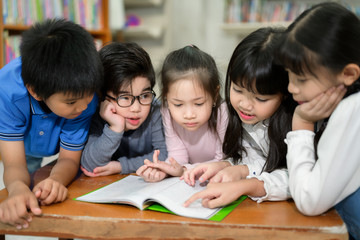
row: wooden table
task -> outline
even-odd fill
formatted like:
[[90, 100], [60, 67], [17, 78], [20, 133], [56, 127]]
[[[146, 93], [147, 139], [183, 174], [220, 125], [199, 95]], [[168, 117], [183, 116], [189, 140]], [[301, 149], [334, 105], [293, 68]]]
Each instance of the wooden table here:
[[[34, 217], [29, 228], [20, 230], [8, 225], [0, 224], [0, 239], [5, 239], [4, 234], [27, 235], [38, 236], [57, 237], [61, 239], [71, 239], [75, 238], [88, 239], [186, 239], [274, 239], [278, 240], [299, 239], [313, 240], [326, 239], [348, 239], [345, 226], [335, 209], [320, 216], [314, 217], [307, 217], [299, 213], [292, 201], [255, 203], [248, 198], [238, 206], [221, 222], [216, 222], [182, 217], [170, 214], [151, 211], [141, 211], [132, 206], [111, 204], [97, 204], [87, 203], [71, 200], [77, 197], [122, 178], [125, 175], [116, 175], [104, 177], [92, 178], [81, 175], [69, 186], [69, 198], [62, 203], [42, 207], [43, 213], [42, 217]], [[48, 176], [51, 166], [45, 166], [35, 173], [34, 181], [38, 181]], [[0, 193], [0, 202], [7, 197], [7, 191], [3, 189]]]

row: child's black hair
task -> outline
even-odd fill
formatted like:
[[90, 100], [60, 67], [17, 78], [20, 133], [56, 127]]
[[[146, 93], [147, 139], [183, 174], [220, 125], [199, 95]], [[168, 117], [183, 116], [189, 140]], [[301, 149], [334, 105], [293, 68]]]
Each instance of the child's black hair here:
[[[316, 77], [316, 69], [323, 66], [335, 76], [341, 72], [347, 64], [354, 63], [360, 66], [360, 50], [359, 46], [360, 32], [360, 19], [353, 13], [340, 4], [332, 2], [325, 2], [317, 4], [303, 12], [288, 28], [281, 41], [280, 48], [277, 54], [278, 61], [291, 71], [298, 75], [302, 75], [308, 73]], [[347, 92], [345, 97], [360, 91], [360, 78], [351, 85], [347, 87]], [[314, 139], [315, 151], [315, 157], [317, 160], [317, 144], [325, 128], [325, 124], [316, 134]]]
[[149, 54], [141, 47], [138, 44], [130, 42], [125, 43], [115, 42], [107, 45], [102, 48], [99, 52], [104, 69], [104, 85], [102, 91], [103, 97], [110, 90], [115, 96], [119, 95], [120, 89], [132, 84], [131, 83], [133, 79], [140, 76], [148, 79], [152, 89], [155, 84], [155, 73]]
[[281, 167], [286, 167], [286, 159], [287, 147], [284, 141], [287, 132], [291, 130], [292, 115], [296, 104], [287, 90], [288, 80], [288, 74], [282, 66], [276, 64], [274, 60], [274, 54], [278, 47], [279, 38], [284, 29], [280, 28], [272, 28], [268, 27], [259, 29], [250, 34], [238, 44], [233, 53], [229, 63], [226, 76], [225, 91], [226, 102], [229, 110], [229, 124], [225, 136], [223, 146], [223, 152], [227, 158], [233, 158], [235, 162], [241, 162], [246, 150], [242, 144], [245, 132], [238, 114], [231, 104], [230, 99], [230, 90], [231, 82], [252, 92], [264, 95], [282, 94], [282, 103], [273, 115], [269, 118], [268, 134], [270, 145], [266, 163], [262, 170], [269, 172]]
[[189, 45], [168, 54], [164, 61], [161, 73], [161, 92], [162, 104], [166, 105], [166, 97], [169, 91], [170, 86], [178, 80], [190, 74], [194, 76], [198, 83], [203, 89], [211, 97], [214, 102], [214, 104], [211, 115], [209, 119], [209, 127], [212, 131], [216, 131], [217, 119], [217, 111], [222, 101], [219, 91], [221, 87], [220, 82], [220, 75], [215, 60], [207, 53], [201, 50], [196, 45]]
[[62, 93], [77, 96], [91, 95], [102, 87], [103, 70], [99, 55], [96, 49], [93, 37], [84, 28], [70, 21], [63, 19], [48, 19], [43, 22], [37, 23], [22, 34], [22, 41], [20, 47], [20, 51], [22, 63], [22, 70], [21, 74], [25, 85], [32, 88], [35, 93], [44, 100], [56, 93]]

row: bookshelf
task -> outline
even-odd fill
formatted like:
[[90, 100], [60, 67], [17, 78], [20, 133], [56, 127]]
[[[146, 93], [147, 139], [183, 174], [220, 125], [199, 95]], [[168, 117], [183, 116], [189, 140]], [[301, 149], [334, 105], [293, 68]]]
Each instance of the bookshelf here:
[[[226, 0], [225, 5], [224, 22], [221, 27], [225, 32], [241, 36], [245, 36], [259, 28], [269, 26], [282, 26], [286, 27], [299, 15], [306, 9], [317, 3], [324, 2], [324, 0], [247, 0]], [[358, 0], [331, 0], [340, 3], [356, 13], [360, 13], [360, 5]]]
[[172, 16], [171, 13], [172, 1], [166, 0], [124, 0], [125, 15], [129, 18], [129, 16], [135, 16], [139, 21], [135, 24], [129, 24], [129, 20], [127, 18], [127, 24], [123, 31], [123, 35], [124, 41], [129, 41], [136, 42], [144, 48], [149, 53], [156, 72], [158, 72], [162, 64], [163, 59], [169, 51], [171, 42], [170, 35], [170, 30]]
[[66, 1], [60, 0], [0, 0], [0, 12], [1, 16], [0, 21], [0, 68], [6, 64], [9, 60], [14, 58], [15, 51], [18, 55], [18, 49], [21, 33], [26, 30], [35, 22], [41, 21], [47, 18], [62, 17], [70, 20], [81, 25], [94, 37], [97, 47], [99, 47], [105, 43], [111, 41], [112, 37], [108, 19], [109, 17], [109, 0], [70, 0]]
[[164, 3], [163, 0], [124, 0], [125, 11], [127, 16], [132, 15], [138, 17], [140, 21], [139, 25], [135, 26], [127, 26], [124, 30], [124, 39], [152, 39], [156, 40], [161, 38], [165, 30], [165, 25], [162, 23], [165, 22], [163, 18], [163, 7]]

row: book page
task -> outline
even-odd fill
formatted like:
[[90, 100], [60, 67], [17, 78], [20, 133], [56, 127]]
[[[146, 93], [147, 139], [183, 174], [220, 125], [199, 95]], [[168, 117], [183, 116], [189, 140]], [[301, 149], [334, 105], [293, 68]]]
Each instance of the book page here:
[[205, 186], [201, 186], [199, 182], [197, 181], [194, 187], [190, 186], [183, 181], [179, 180], [178, 182], [159, 192], [154, 195], [149, 199], [159, 203], [171, 211], [178, 215], [188, 217], [204, 219], [208, 219], [218, 212], [221, 208], [211, 209], [203, 207], [201, 203], [201, 199], [195, 201], [188, 207], [183, 207], [184, 202], [188, 199], [194, 194], [205, 189]]
[[206, 188], [197, 182], [194, 188], [188, 185], [177, 177], [167, 178], [159, 182], [151, 183], [144, 181], [141, 177], [130, 175], [125, 178], [94, 191], [77, 198], [75, 199], [81, 201], [99, 203], [117, 203], [130, 204], [135, 206], [142, 210], [145, 204], [148, 204], [152, 202], [156, 202], [162, 205], [171, 211], [179, 215], [189, 217], [208, 219], [220, 209], [214, 209], [204, 208], [201, 204], [201, 199], [194, 202], [187, 208], [183, 207], [183, 203], [195, 193]]
[[150, 183], [146, 182], [141, 178], [137, 176], [130, 175], [126, 177], [113, 183], [77, 198], [75, 200], [98, 203], [119, 203], [130, 204], [135, 206], [142, 210], [143, 209], [144, 201], [153, 195], [160, 191], [167, 188], [175, 183], [179, 181], [179, 178], [172, 178], [164, 179], [167, 181], [163, 181], [155, 183]]

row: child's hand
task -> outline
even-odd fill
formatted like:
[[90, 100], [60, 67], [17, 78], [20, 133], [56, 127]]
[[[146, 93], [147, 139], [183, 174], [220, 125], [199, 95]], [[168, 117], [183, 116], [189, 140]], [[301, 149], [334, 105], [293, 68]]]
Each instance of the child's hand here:
[[180, 177], [184, 172], [184, 168], [179, 164], [172, 158], [169, 159], [170, 164], [166, 162], [158, 160], [158, 155], [159, 157], [160, 152], [159, 150], [155, 150], [153, 156], [153, 162], [150, 161], [146, 159], [143, 166], [138, 169], [136, 173], [140, 176], [141, 176], [148, 181], [159, 181], [163, 179], [168, 175]]
[[109, 128], [113, 131], [116, 132], [123, 132], [125, 128], [125, 118], [117, 113], [116, 110], [116, 106], [111, 102], [107, 100], [103, 100], [105, 101], [101, 102], [100, 109], [100, 116], [109, 124]]
[[[149, 165], [151, 162], [150, 160], [146, 159], [144, 161], [144, 165], [139, 168], [136, 172], [136, 174], [144, 179], [145, 181], [150, 182], [157, 182], [162, 180], [167, 177], [167, 174], [161, 170], [155, 168], [149, 167]], [[160, 150], [155, 150], [153, 154], [153, 161], [154, 163], [158, 163], [159, 162], [158, 157], [160, 153]]]
[[32, 220], [32, 214], [37, 215], [41, 215], [41, 210], [39, 207], [37, 198], [35, 196], [28, 187], [24, 185], [23, 187], [19, 187], [17, 190], [12, 192], [7, 199], [0, 203], [0, 220], [1, 222], [15, 226], [18, 229], [27, 228]]
[[206, 163], [200, 164], [194, 168], [190, 170], [185, 172], [181, 179], [183, 179], [188, 185], [193, 186], [195, 185], [195, 179], [199, 179], [200, 182], [204, 182], [213, 177], [218, 172], [226, 167], [231, 165], [230, 163], [225, 161], [220, 161], [222, 162], [216, 162]]
[[243, 194], [240, 188], [233, 182], [229, 182], [227, 183], [209, 183], [206, 189], [202, 191], [195, 194], [191, 197], [184, 203], [184, 207], [188, 207], [190, 204], [198, 199], [202, 199], [202, 206], [209, 208], [214, 208], [226, 205], [234, 201], [239, 198]]
[[136, 172], [136, 174], [144, 179], [145, 181], [150, 182], [158, 182], [162, 180], [167, 177], [167, 174], [164, 172], [158, 169], [149, 167], [147, 164], [151, 163], [150, 162], [147, 158], [145, 161], [144, 159], [144, 165], [139, 168]]
[[91, 172], [87, 171], [86, 169], [81, 166], [81, 169], [86, 176], [93, 177], [105, 176], [115, 174], [121, 173], [122, 169], [120, 162], [116, 161], [110, 161], [109, 163], [103, 166], [97, 167]]
[[66, 187], [62, 184], [50, 178], [47, 178], [39, 183], [33, 188], [33, 192], [38, 200], [41, 204], [42, 205], [48, 205], [52, 203], [62, 202], [66, 199], [68, 191]]
[[178, 163], [177, 161], [172, 158], [170, 158], [169, 161], [171, 163], [163, 162], [165, 161], [151, 162], [149, 161], [145, 163], [148, 167], [155, 168], [162, 171], [169, 175], [177, 177], [181, 177], [183, 175], [184, 171], [185, 170], [183, 166]]
[[304, 129], [313, 131], [314, 123], [318, 121], [326, 118], [330, 116], [347, 91], [343, 84], [337, 87], [332, 87], [325, 92], [316, 97], [312, 100], [303, 104], [297, 106], [294, 113], [293, 118], [293, 130], [297, 130]]
[[246, 175], [247, 177], [249, 173], [248, 168], [246, 165], [233, 165], [235, 166], [230, 166], [225, 168], [218, 172], [215, 176], [210, 179], [210, 182], [214, 183], [229, 182], [240, 180], [246, 178]]

